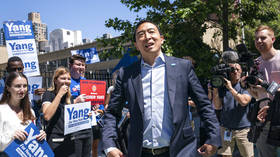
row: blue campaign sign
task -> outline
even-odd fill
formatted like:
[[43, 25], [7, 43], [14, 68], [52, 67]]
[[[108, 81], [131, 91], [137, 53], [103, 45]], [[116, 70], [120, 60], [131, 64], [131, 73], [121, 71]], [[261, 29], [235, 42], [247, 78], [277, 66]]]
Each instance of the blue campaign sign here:
[[28, 135], [27, 139], [24, 141], [15, 140], [3, 151], [9, 155], [7, 156], [16, 157], [54, 157], [54, 154], [49, 146], [45, 140], [41, 141], [40, 142], [36, 140], [36, 135], [40, 134], [39, 133], [39, 131], [36, 126], [32, 123], [24, 130], [27, 131]]
[[86, 64], [91, 64], [97, 62], [99, 62], [100, 61], [97, 50], [95, 49], [97, 48], [88, 48], [90, 49], [85, 49], [73, 51], [72, 54], [72, 55], [77, 54], [78, 54], [86, 58]]
[[5, 37], [6, 40], [10, 40], [25, 39], [34, 39], [34, 35], [32, 27], [32, 22], [30, 21], [5, 21], [3, 24], [4, 31]]
[[125, 55], [124, 53], [124, 55], [119, 62], [114, 68], [112, 71], [113, 74], [114, 72], [122, 67], [126, 67], [130, 65], [138, 60], [137, 56], [130, 56], [129, 51], [131, 50], [129, 49]]
[[32, 25], [31, 21], [5, 21], [3, 25], [5, 35], [7, 52], [8, 52], [8, 57], [17, 56], [21, 58], [24, 64], [24, 74], [27, 76], [35, 76], [40, 75], [39, 65], [37, 53], [36, 44], [34, 37]]

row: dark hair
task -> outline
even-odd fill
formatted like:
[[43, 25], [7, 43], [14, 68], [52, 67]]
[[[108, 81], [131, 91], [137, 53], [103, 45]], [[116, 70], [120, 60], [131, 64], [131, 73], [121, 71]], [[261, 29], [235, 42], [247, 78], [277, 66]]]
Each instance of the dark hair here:
[[158, 25], [151, 21], [147, 20], [143, 20], [141, 21], [140, 21], [136, 24], [133, 36], [133, 42], [136, 42], [136, 32], [139, 26], [143, 24], [144, 23], [150, 23], [154, 25], [155, 25], [161, 35], [161, 32], [158, 26]]
[[16, 62], [17, 61], [22, 63], [23, 65], [23, 62], [21, 58], [17, 56], [12, 56], [14, 57], [10, 57], [8, 60], [6, 69], [8, 69], [9, 65], [10, 67], [11, 62]]
[[76, 55], [72, 55], [69, 59], [69, 63], [72, 65], [73, 64], [75, 60], [79, 60], [83, 62], [87, 61], [86, 60], [86, 58], [78, 54], [74, 54]]
[[[11, 72], [7, 77], [5, 83], [5, 85], [3, 95], [0, 101], [0, 104], [4, 104], [8, 103], [11, 98], [11, 96], [8, 90], [8, 87], [11, 87], [12, 84], [15, 79], [19, 77], [22, 77], [26, 79], [28, 85], [28, 81], [27, 78], [23, 73], [15, 72]], [[28, 90], [26, 94], [24, 97], [21, 101], [20, 103], [20, 107], [23, 111], [23, 123], [24, 123], [28, 120], [35, 120], [35, 118], [31, 111], [31, 107], [29, 99]]]

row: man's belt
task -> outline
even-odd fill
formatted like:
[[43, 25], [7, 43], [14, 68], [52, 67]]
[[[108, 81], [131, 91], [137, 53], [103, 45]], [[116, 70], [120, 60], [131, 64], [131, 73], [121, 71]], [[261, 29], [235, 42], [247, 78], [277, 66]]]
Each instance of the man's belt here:
[[150, 149], [146, 148], [142, 148], [142, 152], [149, 153], [153, 155], [159, 155], [169, 151], [169, 147], [161, 147], [163, 148]]

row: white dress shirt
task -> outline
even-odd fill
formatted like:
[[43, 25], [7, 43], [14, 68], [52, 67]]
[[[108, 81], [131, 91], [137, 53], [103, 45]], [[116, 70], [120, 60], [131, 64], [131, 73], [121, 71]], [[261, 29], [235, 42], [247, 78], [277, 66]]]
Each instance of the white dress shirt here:
[[162, 52], [155, 60], [154, 66], [147, 65], [142, 59], [141, 64], [141, 71], [143, 91], [144, 105], [143, 123], [144, 128], [143, 139], [143, 147], [145, 148], [154, 149], [169, 146], [171, 137], [173, 132], [172, 115], [171, 108], [168, 97], [165, 64], [165, 60]]

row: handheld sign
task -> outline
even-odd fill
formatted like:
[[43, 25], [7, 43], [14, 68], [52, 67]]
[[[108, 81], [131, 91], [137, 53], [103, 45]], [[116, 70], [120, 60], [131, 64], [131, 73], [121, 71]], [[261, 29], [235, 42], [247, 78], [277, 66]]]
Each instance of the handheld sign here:
[[37, 141], [36, 138], [36, 137], [40, 132], [36, 126], [32, 123], [30, 123], [30, 124], [25, 130], [28, 134], [28, 136], [26, 140], [24, 141], [14, 140], [4, 151], [8, 156], [15, 157], [31, 157], [29, 156], [36, 157], [54, 157], [54, 154], [49, 146], [45, 140], [41, 141]]
[[31, 102], [34, 98], [36, 99], [40, 99], [41, 97], [37, 95], [34, 95], [35, 90], [39, 88], [42, 88], [42, 76], [38, 76], [34, 77], [28, 77], [28, 86], [29, 98]]
[[91, 101], [92, 106], [93, 105], [100, 104], [104, 104], [105, 102], [106, 84], [106, 82], [105, 81], [89, 80], [80, 80], [80, 93], [86, 95], [86, 101]]
[[65, 105], [65, 109], [64, 120], [65, 118], [64, 127], [64, 135], [68, 134], [82, 130], [91, 128], [91, 118], [89, 115], [91, 111], [91, 107], [90, 102], [85, 102], [83, 103], [79, 103], [75, 104]]
[[17, 56], [21, 58], [23, 62], [24, 66], [24, 74], [27, 76], [35, 76], [40, 75], [39, 65], [37, 53], [37, 50], [32, 27], [32, 22], [30, 21], [5, 21], [3, 25], [6, 43], [7, 50], [9, 58], [13, 56]]

